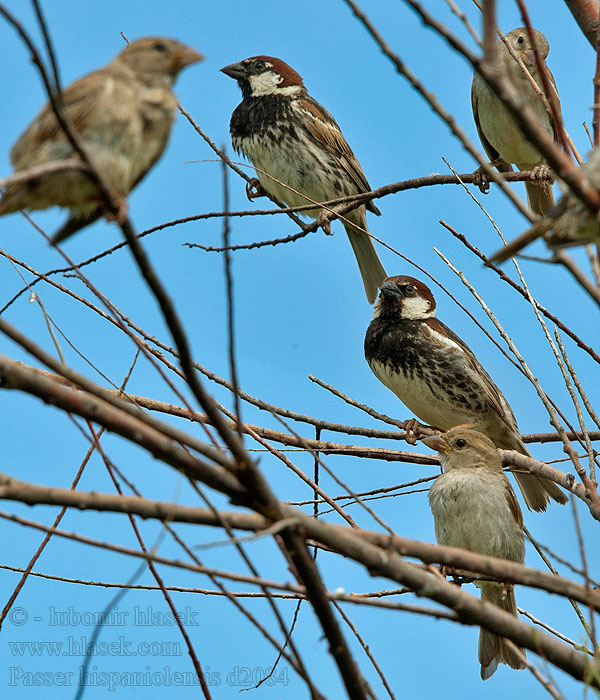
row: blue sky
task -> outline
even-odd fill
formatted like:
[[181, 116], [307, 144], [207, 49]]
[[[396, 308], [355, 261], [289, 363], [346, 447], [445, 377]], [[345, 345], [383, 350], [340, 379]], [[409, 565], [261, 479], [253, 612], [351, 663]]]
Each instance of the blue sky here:
[[[229, 116], [241, 98], [236, 84], [218, 71], [222, 66], [258, 53], [281, 57], [302, 75], [309, 90], [337, 119], [373, 187], [435, 172], [448, 173], [442, 156], [459, 172], [471, 172], [477, 165], [384, 56], [342, 2], [176, 2], [172, 4], [108, 0], [100, 4], [57, 0], [44, 6], [65, 84], [107, 63], [124, 46], [120, 31], [131, 39], [154, 33], [175, 37], [205, 53], [205, 61], [184, 71], [175, 87], [179, 99], [213, 141], [230, 149], [228, 130]], [[384, 427], [308, 381], [310, 373], [380, 411], [401, 419], [412, 417], [393, 395], [379, 384], [364, 361], [362, 343], [371, 315], [347, 239], [338, 222], [331, 238], [318, 232], [293, 244], [238, 252], [233, 257], [237, 358], [240, 384], [245, 391], [280, 406], [344, 424]], [[368, 219], [373, 233], [433, 275], [498, 339], [497, 333], [473, 297], [433, 250], [438, 247], [476, 286], [551, 396], [576, 420], [555, 362], [530, 308], [437, 223], [442, 218], [488, 254], [500, 245], [491, 224], [462, 189], [449, 185], [400, 193], [378, 201], [383, 217]], [[502, 669], [482, 686], [476, 661], [477, 630], [404, 614], [349, 607], [345, 608], [374, 653], [398, 698], [437, 698], [442, 684], [445, 697], [541, 697], [545, 692], [529, 673]], [[222, 222], [210, 219], [163, 230], [143, 240], [185, 323], [197, 362], [228, 378], [225, 282], [221, 255], [183, 247], [184, 242], [221, 245]], [[2, 686], [12, 680], [10, 699], [34, 696], [20, 674], [38, 670], [77, 673], [80, 657], [67, 651], [93, 630], [86, 624], [53, 624], [52, 609], [77, 613], [101, 611], [115, 591], [31, 578], [15, 603], [25, 614], [6, 623], [0, 641]], [[139, 232], [164, 221], [223, 208], [222, 173], [212, 151], [183, 118], [178, 116], [166, 155], [129, 199], [131, 221]], [[2, 471], [34, 483], [68, 487], [88, 446], [65, 415], [27, 396], [0, 391]], [[477, 142], [470, 106], [471, 70], [400, 1], [364, 0], [361, 5], [394, 49]], [[214, 675], [213, 697], [230, 698], [245, 672], [271, 666], [276, 654], [225, 599], [174, 593], [179, 610], [190, 606], [190, 632], [201, 662]], [[583, 154], [589, 148], [582, 122], [590, 124], [595, 55], [562, 3], [529, 0], [532, 23], [547, 35], [551, 48], [548, 61], [557, 82], [567, 129]], [[37, 290], [49, 315], [80, 352], [119, 385], [133, 361], [134, 346], [99, 317], [56, 290], [39, 284]], [[466, 340], [512, 404], [522, 432], [549, 431], [549, 420], [532, 387], [451, 299], [437, 288], [438, 316]], [[5, 70], [1, 74], [0, 174], [10, 174], [9, 149], [44, 102], [41, 80], [12, 28], [0, 21]], [[158, 310], [125, 249], [85, 269], [93, 283], [151, 335], [171, 344]], [[533, 295], [595, 348], [600, 340], [597, 311], [564, 271], [533, 262], [521, 263]], [[179, 644], [172, 655], [112, 653], [92, 660], [97, 671], [193, 671], [179, 635], [171, 625], [105, 627], [100, 640], [137, 644], [149, 640]], [[34, 568], [40, 572], [95, 581], [126, 582], [138, 562], [70, 542], [54, 540]], [[105, 436], [104, 448], [146, 496], [194, 504], [199, 502], [175, 473], [117, 437]], [[417, 465], [328, 457], [326, 462], [355, 492], [401, 483], [434, 473]], [[19, 214], [0, 220], [0, 247], [41, 272], [64, 265], [60, 257]], [[433, 523], [424, 492], [374, 502], [378, 514], [402, 536], [434, 542]], [[340, 683], [308, 606], [302, 607], [295, 635], [318, 684], [329, 698], [341, 697]], [[571, 509], [553, 506], [546, 515], [524, 514], [531, 533], [578, 565]], [[573, 639], [582, 640], [582, 630], [567, 602], [518, 588], [517, 603]], [[118, 516], [69, 512], [62, 528], [136, 547], [128, 523]], [[390, 582], [371, 578], [351, 563], [320, 554], [319, 560], [327, 587], [361, 591], [390, 588]], [[294, 234], [292, 222], [281, 216], [231, 220], [231, 239], [238, 244]], [[118, 228], [101, 221], [64, 244], [67, 255], [80, 262], [121, 240]], [[24, 567], [41, 539], [41, 534], [0, 520], [4, 563]], [[41, 310], [24, 295], [4, 315], [48, 351], [55, 352]], [[272, 459], [262, 455], [260, 466], [281, 499], [310, 499], [309, 490]], [[524, 230], [525, 221], [493, 187], [490, 196], [479, 198], [509, 239]], [[138, 363], [128, 384], [129, 391], [176, 403], [177, 399], [148, 364]], [[246, 546], [264, 576], [286, 581], [291, 578], [272, 543], [261, 539]], [[131, 591], [118, 605], [130, 623], [141, 610], [166, 611], [160, 593]], [[275, 685], [253, 692], [260, 699], [306, 697], [303, 683], [288, 669]], [[566, 340], [567, 350], [592, 401], [598, 398], [597, 366]], [[244, 568], [230, 546], [199, 552], [207, 565], [241, 572]], [[84, 474], [81, 489], [113, 492], [101, 460], [95, 455]], [[24, 284], [3, 256], [0, 260], [0, 307]], [[266, 201], [247, 202], [241, 179], [229, 175], [231, 209], [262, 208]], [[162, 570], [167, 584], [213, 588], [206, 578], [173, 570]], [[54, 509], [3, 503], [0, 508], [51, 524]], [[388, 273], [422, 275], [393, 252], [379, 249]], [[183, 526], [177, 528], [192, 545], [222, 538], [218, 532]], [[165, 689], [157, 683], [146, 687], [115, 689], [125, 697], [163, 698]], [[499, 24], [506, 32], [522, 24], [512, 3], [501, 3]], [[26, 641], [64, 642], [58, 657], [14, 645]], [[469, 38], [442, 2], [426, 3], [469, 44]], [[33, 217], [47, 232], [55, 231], [65, 216], [55, 209]], [[39, 39], [28, 3], [5, 3]], [[98, 381], [104, 381], [61, 340], [66, 361]], [[244, 404], [243, 420], [280, 429], [271, 417]], [[362, 668], [381, 698], [386, 696], [362, 651], [351, 641]], [[598, 544], [581, 506], [589, 561], [598, 560]], [[0, 569], [0, 601], [4, 604], [19, 576]], [[35, 363], [10, 341], [0, 337], [0, 353]], [[244, 601], [249, 609], [276, 630], [263, 601]], [[563, 457], [557, 445], [533, 446], [534, 456], [550, 459]], [[574, 696], [574, 683], [558, 671], [554, 677], [566, 696]], [[161, 529], [154, 523], [140, 524], [147, 542], [152, 543]], [[58, 281], [81, 295], [88, 294], [77, 279], [57, 277]], [[86, 698], [111, 698], [105, 685], [88, 688]], [[313, 470], [309, 455], [289, 455], [309, 474]], [[47, 696], [72, 697], [76, 688], [68, 683]], [[349, 510], [365, 528], [378, 527], [353, 506]], [[181, 553], [167, 538], [160, 552], [180, 559]], [[460, 4], [479, 29], [478, 11], [464, 0]], [[209, 384], [216, 397], [231, 408], [231, 395]], [[177, 698], [199, 697], [197, 688], [181, 688]], [[295, 602], [280, 604], [286, 620], [291, 621]], [[338, 488], [323, 474], [323, 486], [334, 496]], [[528, 550], [527, 564], [542, 566], [534, 552]], [[323, 438], [341, 442], [345, 437], [329, 432]], [[349, 444], [378, 444], [351, 437]], [[249, 586], [230, 584], [231, 590], [249, 590]], [[146, 572], [140, 582], [154, 583]]]

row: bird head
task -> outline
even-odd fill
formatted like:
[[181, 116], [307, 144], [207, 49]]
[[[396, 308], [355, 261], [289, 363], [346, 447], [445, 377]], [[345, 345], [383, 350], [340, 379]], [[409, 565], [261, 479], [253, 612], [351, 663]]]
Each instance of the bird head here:
[[379, 297], [374, 310], [374, 319], [383, 315], [410, 320], [418, 320], [435, 317], [436, 303], [432, 293], [425, 284], [410, 276], [399, 275], [388, 278], [381, 284]]
[[306, 91], [301, 76], [283, 61], [277, 58], [266, 56], [255, 56], [222, 68], [221, 72], [237, 81], [244, 98], [253, 97], [258, 97], [276, 94], [299, 94]]
[[[506, 35], [506, 38], [511, 47], [530, 71], [536, 66], [534, 49], [526, 28], [522, 27], [513, 30]], [[534, 29], [532, 31], [536, 47], [542, 59], [545, 59], [549, 53], [549, 44], [543, 33], [538, 30]]]
[[140, 78], [146, 82], [154, 82], [158, 79], [163, 79], [172, 85], [180, 71], [187, 66], [203, 60], [203, 56], [196, 50], [170, 38], [158, 37], [145, 37], [129, 44], [117, 57], [115, 61], [125, 65], [135, 73]]
[[480, 432], [463, 426], [458, 426], [444, 433], [430, 436], [423, 438], [422, 442], [440, 453], [440, 462], [445, 472], [454, 469], [462, 468], [485, 467], [498, 472], [502, 472], [502, 463], [497, 448], [489, 438]]

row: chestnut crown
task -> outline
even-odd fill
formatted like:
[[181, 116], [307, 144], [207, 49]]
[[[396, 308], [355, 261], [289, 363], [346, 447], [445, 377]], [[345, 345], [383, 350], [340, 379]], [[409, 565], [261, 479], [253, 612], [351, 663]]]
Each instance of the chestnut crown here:
[[221, 69], [223, 73], [236, 80], [241, 88], [244, 98], [253, 97], [258, 97], [275, 94], [291, 94], [305, 92], [305, 88], [301, 76], [287, 64], [279, 58], [261, 55], [245, 59], [237, 63], [231, 64]]

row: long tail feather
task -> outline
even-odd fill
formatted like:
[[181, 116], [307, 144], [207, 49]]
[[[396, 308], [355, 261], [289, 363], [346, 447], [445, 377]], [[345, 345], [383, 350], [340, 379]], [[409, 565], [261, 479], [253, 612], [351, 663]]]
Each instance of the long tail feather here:
[[365, 290], [369, 303], [373, 304], [377, 297], [380, 285], [388, 276], [379, 258], [372, 240], [369, 236], [356, 230], [347, 224], [345, 228], [357, 261], [362, 278]]
[[[524, 663], [503, 638], [481, 627], [479, 639], [478, 658], [481, 665], [481, 680], [486, 680], [493, 675], [499, 663], [503, 663], [514, 669], [520, 670], [526, 667]], [[516, 616], [517, 614], [516, 602], [513, 589], [497, 583], [486, 582], [480, 584], [482, 600], [489, 602]]]

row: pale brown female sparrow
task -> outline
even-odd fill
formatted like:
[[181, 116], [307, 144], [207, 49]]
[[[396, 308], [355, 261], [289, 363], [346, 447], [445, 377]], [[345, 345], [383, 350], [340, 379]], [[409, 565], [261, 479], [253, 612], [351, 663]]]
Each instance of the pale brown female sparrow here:
[[[425, 438], [422, 442], [440, 453], [440, 462], [444, 471], [436, 480], [429, 491], [429, 502], [434, 517], [436, 538], [439, 544], [463, 548], [477, 553], [522, 563], [524, 559], [523, 517], [513, 490], [502, 469], [502, 463], [496, 447], [487, 437], [477, 431], [458, 427], [443, 434]], [[486, 680], [494, 673], [499, 663], [504, 663], [514, 669], [522, 669], [526, 666], [501, 637], [481, 627], [479, 636], [478, 659], [481, 665], [481, 679]], [[517, 616], [513, 585], [486, 581], [474, 582], [481, 590], [481, 598]]]
[[[178, 73], [185, 67], [203, 59], [200, 53], [174, 40], [160, 37], [146, 37], [130, 43], [108, 66], [87, 75], [68, 86], [62, 93], [66, 113], [88, 154], [117, 194], [124, 198], [144, 177], [165, 151], [174, 119], [177, 101], [172, 88]], [[81, 171], [67, 170], [44, 175], [34, 180], [8, 187], [0, 201], [0, 216], [23, 209], [37, 210], [55, 206], [67, 207], [70, 211], [68, 220], [53, 238], [54, 242], [61, 241], [99, 218], [103, 212], [99, 192], [88, 176]], [[58, 122], [50, 104], [46, 105], [11, 149], [11, 162], [17, 172], [38, 165], [77, 157]]]
[[[257, 169], [257, 177], [263, 189], [280, 202], [292, 207], [306, 205], [311, 200], [321, 202], [365, 192], [371, 189], [359, 163], [334, 119], [317, 101], [310, 97], [300, 75], [282, 60], [267, 56], [255, 56], [222, 68], [222, 72], [238, 81], [244, 99], [232, 114], [230, 129], [234, 149], [248, 158]], [[367, 229], [365, 209], [377, 214], [381, 214], [372, 201], [344, 215], [350, 223], [343, 222], [359, 267], [368, 300], [373, 303], [377, 295], [379, 285], [387, 276], [378, 256], [371, 238], [356, 227]], [[316, 208], [305, 213], [317, 219], [323, 210]]]
[[[519, 171], [533, 171], [544, 164], [543, 156], [533, 144], [525, 137], [504, 105], [481, 76], [475, 71], [473, 79], [471, 95], [473, 113], [480, 140], [491, 162], [502, 172], [511, 172], [513, 162]], [[498, 41], [498, 50], [506, 75], [538, 119], [540, 128], [553, 138], [557, 138], [553, 120], [527, 78], [502, 41]], [[520, 58], [539, 87], [543, 92], [543, 84], [536, 65], [533, 47], [526, 28], [517, 28], [506, 34], [507, 42]], [[543, 215], [554, 205], [552, 185], [545, 181], [525, 182], [528, 204], [533, 212]], [[533, 30], [536, 46], [544, 61], [549, 52], [549, 45], [545, 36], [538, 30]], [[548, 76], [558, 104], [558, 94], [553, 76], [548, 69]]]

